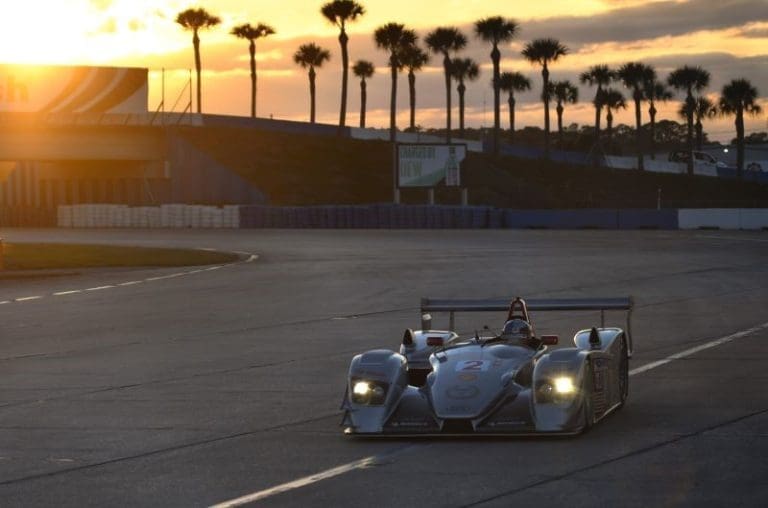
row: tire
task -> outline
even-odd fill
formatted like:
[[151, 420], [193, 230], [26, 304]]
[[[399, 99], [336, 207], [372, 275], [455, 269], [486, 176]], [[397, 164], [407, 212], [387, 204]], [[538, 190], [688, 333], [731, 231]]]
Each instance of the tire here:
[[594, 412], [592, 404], [593, 382], [593, 375], [591, 365], [588, 361], [584, 374], [581, 386], [581, 394], [583, 398], [583, 404], [582, 408], [583, 416], [583, 424], [582, 433], [587, 432], [594, 424]]
[[622, 335], [621, 340], [620, 354], [618, 370], [618, 383], [620, 394], [620, 401], [619, 408], [622, 408], [629, 394], [629, 359], [626, 338]]

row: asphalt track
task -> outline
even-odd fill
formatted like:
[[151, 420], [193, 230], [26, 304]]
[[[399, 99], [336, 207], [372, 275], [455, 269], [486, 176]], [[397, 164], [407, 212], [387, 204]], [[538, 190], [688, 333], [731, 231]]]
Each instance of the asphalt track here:
[[[4, 230], [7, 241], [62, 241], [222, 249], [257, 253], [259, 259], [204, 271], [172, 268], [86, 271], [78, 275], [39, 279], [0, 279], [0, 320], [0, 506], [207, 506], [259, 493], [258, 506], [757, 506], [768, 506], [768, 241], [766, 232], [345, 231], [115, 231]], [[341, 435], [339, 408], [349, 359], [357, 352], [376, 347], [396, 348], [403, 328], [417, 326], [419, 297], [502, 297], [635, 296], [633, 370], [661, 359], [672, 360], [631, 376], [629, 404], [585, 435], [566, 439], [441, 439], [354, 440]], [[540, 333], [557, 333], [566, 344], [575, 329], [596, 323], [597, 313], [534, 315]], [[468, 334], [481, 325], [501, 326], [502, 315], [458, 319], [457, 327]], [[714, 346], [677, 358], [669, 356], [705, 344]]]

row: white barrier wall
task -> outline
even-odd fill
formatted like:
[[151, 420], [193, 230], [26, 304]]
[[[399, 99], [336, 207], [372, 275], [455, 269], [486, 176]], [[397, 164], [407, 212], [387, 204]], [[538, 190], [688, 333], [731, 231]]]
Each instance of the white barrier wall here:
[[175, 204], [163, 205], [159, 207], [129, 207], [125, 205], [97, 204], [74, 205], [58, 206], [58, 212], [57, 223], [59, 227], [92, 228], [238, 228], [240, 224], [239, 217], [239, 208], [236, 204], [222, 207]]
[[768, 229], [768, 209], [680, 209], [678, 212], [678, 219], [679, 229], [721, 229], [730, 230], [749, 229], [753, 230], [758, 229]]

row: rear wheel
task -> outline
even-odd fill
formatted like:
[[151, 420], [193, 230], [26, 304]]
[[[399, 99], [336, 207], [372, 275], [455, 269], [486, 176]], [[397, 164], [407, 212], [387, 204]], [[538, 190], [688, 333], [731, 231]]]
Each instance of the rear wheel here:
[[622, 336], [621, 339], [620, 346], [618, 372], [618, 383], [620, 399], [620, 407], [623, 406], [628, 396], [629, 386], [629, 359], [626, 338]]

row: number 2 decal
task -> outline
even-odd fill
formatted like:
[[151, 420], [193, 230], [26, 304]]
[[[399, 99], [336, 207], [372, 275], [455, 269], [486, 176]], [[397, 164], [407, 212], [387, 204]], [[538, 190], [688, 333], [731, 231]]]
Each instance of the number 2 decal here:
[[456, 371], [469, 372], [482, 372], [487, 370], [489, 366], [490, 362], [481, 360], [465, 360], [457, 363], [456, 367]]

